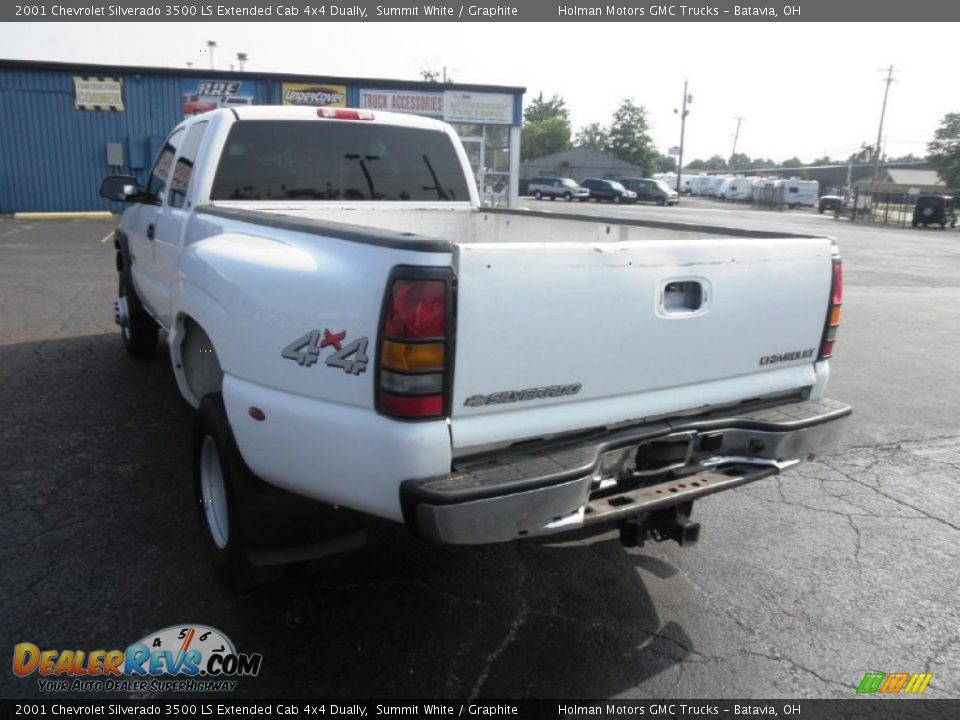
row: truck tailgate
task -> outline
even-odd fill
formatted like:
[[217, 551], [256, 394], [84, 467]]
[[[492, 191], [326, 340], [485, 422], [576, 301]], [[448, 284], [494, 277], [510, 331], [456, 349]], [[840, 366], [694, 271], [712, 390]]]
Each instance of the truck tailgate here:
[[617, 242], [521, 242], [460, 244], [455, 259], [457, 282], [457, 328], [451, 426], [454, 447], [460, 449], [608, 425], [758, 397], [813, 385], [816, 377], [814, 366], [824, 328], [832, 277], [832, 241], [828, 238], [747, 239], [715, 237], [707, 239], [636, 240]]

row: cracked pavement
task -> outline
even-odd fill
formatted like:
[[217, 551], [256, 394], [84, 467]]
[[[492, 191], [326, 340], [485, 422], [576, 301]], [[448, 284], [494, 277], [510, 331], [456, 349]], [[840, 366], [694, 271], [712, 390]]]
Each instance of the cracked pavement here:
[[[612, 532], [601, 536], [470, 548], [440, 547], [418, 542], [392, 523], [372, 522], [369, 545], [336, 571], [296, 577], [257, 592], [234, 594], [217, 585], [202, 546], [192, 495], [189, 456], [190, 408], [179, 398], [166, 356], [139, 363], [125, 356], [111, 315], [116, 286], [109, 222], [85, 220], [29, 222], [0, 219], [0, 651], [27, 640], [46, 648], [121, 648], [154, 630], [181, 623], [205, 623], [225, 631], [241, 651], [263, 653], [261, 676], [241, 682], [236, 694], [243, 697], [660, 698], [850, 698], [865, 671], [933, 672], [928, 698], [960, 698], [960, 334], [960, 232], [875, 230], [808, 213], [766, 213], [687, 200], [679, 208], [618, 208], [626, 215], [832, 234], [840, 241], [847, 291], [829, 395], [856, 408], [840, 449], [779, 476], [698, 501], [693, 518], [704, 524], [700, 544], [688, 550], [666, 542], [626, 552]], [[37, 697], [37, 684], [0, 671], [0, 697]]]

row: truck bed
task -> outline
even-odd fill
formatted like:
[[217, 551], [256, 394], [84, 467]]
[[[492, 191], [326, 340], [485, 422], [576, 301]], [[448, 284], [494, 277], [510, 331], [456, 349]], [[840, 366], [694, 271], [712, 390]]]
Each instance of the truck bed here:
[[831, 291], [833, 243], [831, 239], [681, 224], [519, 211], [454, 208], [341, 207], [313, 203], [278, 206], [225, 203], [200, 212], [291, 231], [407, 250], [448, 253], [456, 281], [456, 335], [450, 429], [455, 453], [470, 453], [517, 441], [683, 413], [791, 392], [818, 399], [826, 380], [826, 363], [816, 363]]

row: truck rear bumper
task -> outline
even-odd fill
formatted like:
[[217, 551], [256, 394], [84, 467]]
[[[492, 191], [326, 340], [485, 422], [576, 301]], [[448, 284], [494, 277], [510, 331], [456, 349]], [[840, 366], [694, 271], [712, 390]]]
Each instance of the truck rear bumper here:
[[487, 544], [614, 523], [768, 477], [833, 448], [852, 409], [833, 400], [790, 403], [755, 411], [682, 418], [551, 441], [488, 456], [478, 456], [458, 462], [451, 474], [425, 480], [408, 480], [401, 484], [401, 503], [406, 524], [418, 537], [447, 544]]

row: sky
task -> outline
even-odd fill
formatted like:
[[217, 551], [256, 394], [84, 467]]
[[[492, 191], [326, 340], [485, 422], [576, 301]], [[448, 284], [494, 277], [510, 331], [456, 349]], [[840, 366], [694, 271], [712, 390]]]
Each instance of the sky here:
[[693, 97], [686, 129], [684, 160], [731, 154], [737, 117], [743, 117], [736, 151], [778, 161], [797, 156], [807, 163], [826, 154], [843, 161], [862, 144], [876, 143], [887, 66], [895, 66], [883, 131], [888, 156], [921, 155], [946, 112], [960, 112], [960, 100], [951, 89], [951, 69], [956, 43], [955, 24], [811, 23], [516, 23], [240, 23], [10, 23], [0, 24], [0, 58], [172, 67], [210, 67], [205, 41], [217, 41], [214, 59], [217, 69], [228, 69], [238, 52], [248, 53], [247, 71], [419, 80], [424, 69], [446, 71], [455, 82], [525, 86], [525, 104], [539, 93], [564, 97], [575, 129], [593, 122], [608, 124], [621, 99], [628, 97], [647, 108], [654, 143], [662, 153], [679, 143], [680, 126], [678, 114], [685, 80]]

